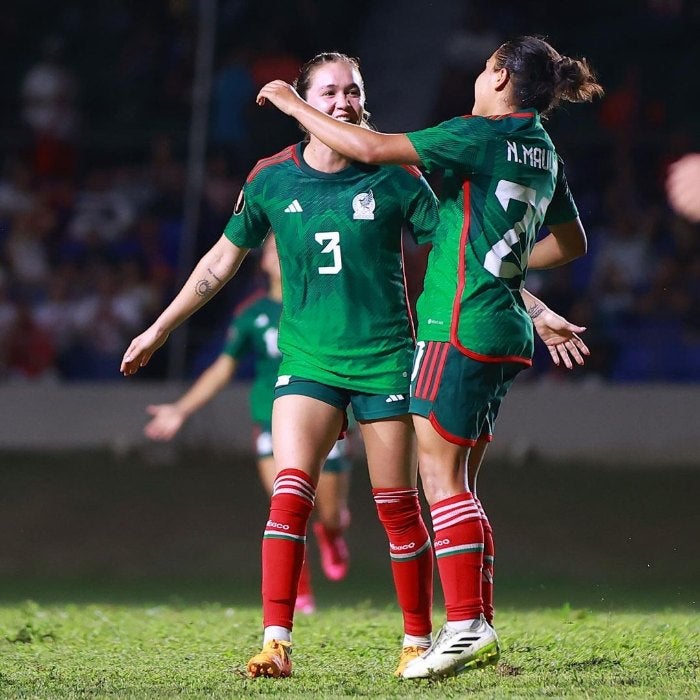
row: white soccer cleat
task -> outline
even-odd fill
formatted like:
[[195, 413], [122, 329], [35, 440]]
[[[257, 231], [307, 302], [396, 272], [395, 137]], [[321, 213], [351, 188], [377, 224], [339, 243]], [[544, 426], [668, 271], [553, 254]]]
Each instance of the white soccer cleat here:
[[448, 677], [467, 670], [480, 668], [497, 663], [500, 652], [497, 636], [494, 629], [482, 617], [476, 620], [465, 630], [453, 631], [444, 626], [428, 650], [408, 663], [401, 674], [401, 678], [412, 679]]

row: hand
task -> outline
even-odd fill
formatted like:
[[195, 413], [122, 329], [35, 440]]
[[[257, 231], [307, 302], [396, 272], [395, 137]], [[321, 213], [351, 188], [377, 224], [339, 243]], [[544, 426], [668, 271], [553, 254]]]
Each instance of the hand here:
[[295, 106], [302, 102], [302, 99], [291, 85], [281, 80], [274, 80], [263, 86], [256, 97], [256, 101], [259, 106], [263, 106], [268, 100], [281, 111], [288, 115], [292, 115]]
[[700, 153], [692, 153], [681, 158], [670, 166], [666, 182], [666, 189], [670, 204], [679, 214], [693, 222], [700, 222]]
[[120, 372], [125, 376], [132, 375], [147, 364], [154, 352], [165, 343], [169, 334], [160, 332], [152, 326], [145, 332], [133, 339], [123, 357], [120, 368]]
[[176, 404], [161, 404], [159, 405], [149, 405], [146, 410], [153, 418], [147, 424], [144, 429], [144, 434], [152, 440], [161, 441], [169, 441], [179, 430], [187, 418], [182, 411], [177, 408]]
[[584, 365], [584, 356], [590, 355], [590, 351], [578, 334], [584, 332], [586, 328], [571, 323], [546, 307], [533, 321], [534, 328], [548, 349], [555, 365], [560, 366], [561, 362], [569, 369], [573, 368], [572, 358], [579, 365]]

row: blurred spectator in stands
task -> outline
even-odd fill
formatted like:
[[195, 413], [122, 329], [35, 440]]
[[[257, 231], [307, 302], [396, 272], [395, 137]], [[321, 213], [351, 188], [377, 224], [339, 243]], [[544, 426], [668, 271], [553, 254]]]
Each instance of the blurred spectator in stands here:
[[10, 297], [8, 282], [8, 275], [4, 268], [0, 265], [0, 379], [6, 378], [8, 360], [7, 355], [12, 338], [12, 334], [18, 314], [18, 308], [16, 302]]
[[473, 103], [473, 87], [475, 79], [482, 71], [486, 61], [493, 51], [493, 46], [499, 46], [505, 39], [495, 20], [492, 7], [483, 0], [476, 0], [467, 4], [463, 23], [444, 43], [444, 63], [438, 91], [438, 97], [430, 123], [442, 121], [455, 115], [470, 113]]
[[68, 234], [74, 241], [83, 241], [89, 236], [95, 234], [104, 242], [113, 242], [123, 237], [127, 229], [133, 224], [136, 214], [134, 204], [122, 193], [113, 187], [110, 168], [103, 166], [94, 166], [88, 172], [83, 185], [76, 198], [73, 215], [68, 225]]
[[173, 140], [168, 134], [158, 133], [151, 139], [149, 157], [143, 169], [142, 183], [148, 194], [147, 200], [151, 211], [157, 211], [159, 216], [166, 218], [178, 218], [182, 217], [186, 177], [186, 170], [182, 160], [177, 157]]
[[55, 349], [51, 336], [45, 329], [35, 322], [31, 307], [28, 303], [24, 302], [17, 305], [17, 314], [10, 335], [6, 356], [8, 376], [12, 378], [37, 379], [46, 375], [54, 375], [56, 354]]
[[[298, 75], [302, 62], [295, 52], [287, 47], [287, 43], [294, 44], [281, 18], [276, 17], [273, 25], [266, 28], [260, 42], [256, 45], [252, 65], [252, 72], [256, 92], [267, 82], [278, 78], [292, 83]], [[255, 118], [251, 123], [251, 135], [255, 150], [256, 159], [274, 154], [290, 144], [301, 140], [301, 133], [293, 120], [286, 119], [275, 110], [256, 110]], [[248, 163], [245, 172], [255, 163]]]
[[69, 353], [75, 340], [74, 310], [76, 303], [73, 297], [73, 288], [79, 285], [80, 275], [77, 269], [69, 264], [63, 264], [51, 270], [46, 297], [35, 306], [33, 316], [36, 325], [49, 335], [56, 354], [56, 363], [61, 375], [65, 356]]
[[2, 176], [0, 176], [0, 220], [20, 212], [25, 212], [32, 207], [36, 199], [36, 192], [33, 185], [33, 172], [29, 164], [20, 158], [8, 157], [4, 164]]
[[255, 84], [250, 64], [250, 51], [245, 45], [238, 45], [226, 50], [221, 64], [214, 75], [211, 100], [211, 130], [210, 139], [212, 146], [226, 156], [232, 166], [236, 166], [242, 170], [247, 170], [249, 160], [253, 157], [249, 122], [254, 108]]
[[25, 299], [35, 301], [43, 297], [49, 279], [50, 263], [48, 252], [48, 239], [56, 227], [56, 217], [53, 211], [42, 203], [37, 202], [29, 209], [18, 212], [13, 216], [7, 237], [4, 243], [4, 256], [9, 266], [13, 281], [14, 293]]
[[600, 242], [596, 257], [593, 261], [592, 284], [596, 293], [610, 281], [611, 275], [616, 278], [615, 287], [619, 289], [621, 284], [633, 290], [639, 287], [648, 280], [651, 261], [651, 253], [647, 231], [643, 225], [643, 217], [630, 210], [620, 209], [612, 214], [612, 219], [594, 233]]
[[30, 68], [24, 77], [21, 86], [22, 116], [31, 133], [31, 155], [35, 174], [41, 178], [49, 178], [59, 175], [74, 173], [77, 165], [75, 142], [78, 129], [79, 117], [76, 105], [76, 83], [74, 75], [63, 62], [63, 40], [56, 35], [45, 39], [40, 60]]
[[99, 380], [118, 379], [120, 375], [115, 369], [119, 364], [124, 345], [147, 320], [147, 311], [142, 301], [135, 302], [132, 288], [124, 286], [114, 268], [108, 265], [98, 265], [91, 272], [94, 290], [77, 302], [74, 308], [74, 319], [77, 336], [77, 344], [71, 351], [67, 364], [70, 378]]

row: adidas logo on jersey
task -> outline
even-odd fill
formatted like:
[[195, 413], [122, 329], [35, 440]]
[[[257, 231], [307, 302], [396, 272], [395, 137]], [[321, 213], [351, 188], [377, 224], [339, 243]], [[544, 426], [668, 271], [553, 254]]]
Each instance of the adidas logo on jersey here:
[[404, 395], [399, 394], [397, 395], [389, 395], [387, 399], [384, 401], [387, 403], [393, 402], [402, 401], [405, 399]]
[[303, 211], [302, 207], [296, 198], [292, 203], [287, 206], [284, 210], [285, 213], [298, 213]]

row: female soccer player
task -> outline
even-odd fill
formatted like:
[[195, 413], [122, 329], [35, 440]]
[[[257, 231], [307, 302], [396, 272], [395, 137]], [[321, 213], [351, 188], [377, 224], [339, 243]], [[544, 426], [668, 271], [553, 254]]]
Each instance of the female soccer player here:
[[[429, 535], [421, 517], [416, 485], [417, 472], [412, 424], [408, 411], [408, 389], [414, 343], [404, 289], [401, 246], [402, 226], [409, 225], [417, 241], [426, 241], [437, 225], [437, 200], [417, 169], [398, 166], [379, 167], [358, 165], [332, 151], [314, 137], [259, 162], [249, 174], [222, 238], [206, 253], [176, 298], [145, 333], [133, 340], [124, 357], [121, 372], [132, 375], [165, 341], [170, 331], [203, 304], [233, 275], [250, 247], [261, 246], [270, 229], [275, 231], [282, 276], [283, 304], [279, 327], [279, 347], [282, 357], [272, 414], [272, 444], [277, 472], [262, 544], [264, 649], [248, 663], [249, 675], [287, 676], [291, 673], [290, 646], [297, 584], [304, 558], [306, 529], [322, 464], [346, 424], [346, 408], [351, 404], [362, 434], [378, 513], [389, 540], [393, 576], [404, 619], [404, 647], [426, 647], [431, 640], [432, 554]], [[357, 63], [340, 54], [323, 54], [303, 66], [297, 84], [300, 91], [333, 118], [357, 124], [365, 123], [364, 90]]]
[[[281, 275], [275, 240], [272, 234], [266, 238], [259, 266], [268, 279], [269, 287], [265, 296], [257, 294], [242, 306], [231, 323], [223, 350], [217, 359], [176, 402], [148, 406], [147, 411], [152, 417], [144, 429], [146, 436], [157, 441], [170, 441], [191, 415], [205, 405], [229, 383], [243, 357], [251, 353], [255, 360], [255, 377], [250, 394], [250, 408], [255, 428], [255, 445], [259, 475], [267, 494], [271, 495], [276, 472], [272, 453], [271, 420], [274, 389], [281, 359], [277, 344], [278, 326], [282, 305]], [[346, 577], [349, 567], [349, 554], [343, 533], [349, 523], [350, 515], [347, 503], [351, 463], [343, 441], [337, 441], [326, 460], [318, 482], [316, 504], [318, 518], [313, 526], [320, 552], [322, 569], [329, 580], [338, 581]], [[298, 586], [295, 610], [307, 614], [314, 612], [315, 604], [308, 561], [305, 557]]]
[[[304, 554], [306, 528], [322, 463], [346, 423], [346, 409], [350, 403], [363, 436], [378, 515], [387, 534], [394, 582], [404, 621], [404, 638], [398, 673], [431, 642], [432, 554], [430, 539], [420, 513], [412, 423], [407, 407], [414, 342], [406, 303], [401, 256], [401, 227], [408, 223], [417, 241], [429, 241], [438, 221], [435, 196], [416, 168], [403, 166], [371, 167], [353, 162], [312, 137], [258, 163], [249, 174], [222, 238], [204, 255], [177, 296], [151, 327], [131, 342], [120, 368], [124, 375], [134, 374], [166, 340], [170, 331], [201, 306], [232, 277], [249, 249], [262, 244], [269, 229], [275, 230], [282, 274], [283, 306], [279, 329], [279, 346], [282, 357], [272, 414], [272, 439], [277, 471], [262, 547], [264, 648], [247, 663], [249, 676], [290, 676], [290, 655], [295, 593]], [[364, 88], [357, 62], [343, 54], [320, 54], [303, 66], [296, 84], [298, 91], [332, 120], [365, 127]], [[541, 318], [553, 320], [551, 344], [568, 342], [576, 328], [552, 313]]]
[[[411, 388], [411, 409], [417, 434], [420, 471], [433, 522], [435, 552], [446, 604], [447, 622], [429, 649], [406, 665], [401, 675], [406, 678], [444, 676], [496, 662], [499, 652], [497, 635], [484, 614], [492, 616], [489, 584], [482, 589], [482, 575], [490, 581], [493, 552], [490, 526], [475, 494], [476, 478], [503, 398], [519, 371], [532, 363], [533, 323], [541, 323], [542, 306], [522, 291], [527, 268], [550, 268], [584, 255], [587, 241], [558, 156], [540, 118], [562, 101], [589, 101], [603, 92], [586, 62], [561, 55], [541, 38], [525, 36], [503, 44], [492, 54], [475, 83], [475, 102], [472, 115], [454, 118], [434, 127], [406, 134], [384, 134], [365, 130], [330, 119], [281, 80], [267, 84], [258, 95], [259, 105], [269, 100], [336, 152], [363, 163], [406, 163], [444, 169], [439, 226], [435, 234], [422, 295], [418, 302], [418, 338]], [[574, 333], [568, 340], [549, 342], [552, 357], [571, 352], [578, 363], [583, 345]], [[541, 225], [548, 225], [549, 234], [535, 243]]]

